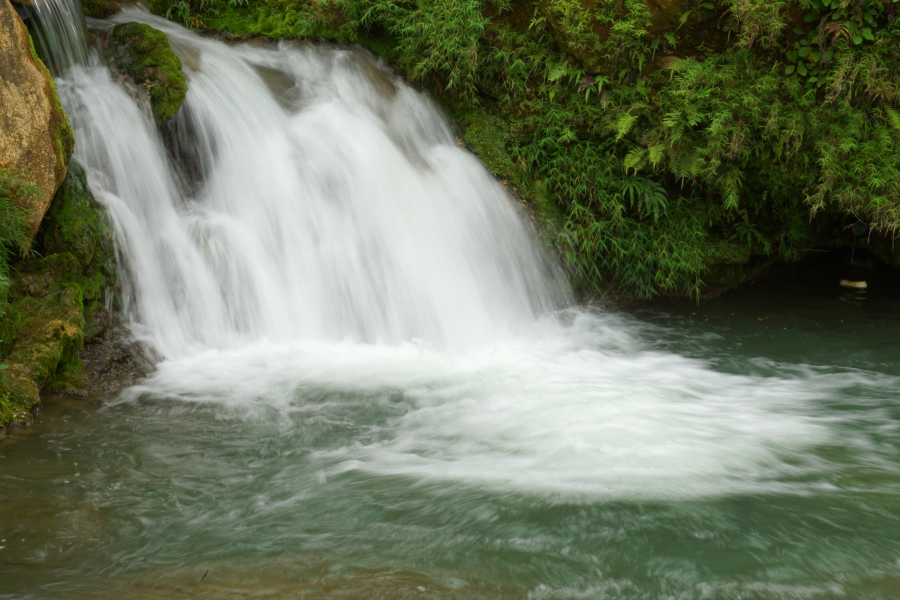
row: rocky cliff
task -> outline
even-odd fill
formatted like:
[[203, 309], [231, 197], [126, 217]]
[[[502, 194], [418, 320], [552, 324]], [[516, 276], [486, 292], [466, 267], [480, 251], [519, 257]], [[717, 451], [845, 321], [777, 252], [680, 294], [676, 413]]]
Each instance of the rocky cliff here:
[[37, 56], [26, 27], [8, 0], [0, 0], [0, 169], [21, 173], [27, 181], [37, 187], [39, 192], [20, 199], [27, 212], [27, 224], [30, 235], [35, 235], [55, 193], [65, 176], [74, 145], [74, 136], [66, 115], [59, 102], [54, 82], [48, 70]]

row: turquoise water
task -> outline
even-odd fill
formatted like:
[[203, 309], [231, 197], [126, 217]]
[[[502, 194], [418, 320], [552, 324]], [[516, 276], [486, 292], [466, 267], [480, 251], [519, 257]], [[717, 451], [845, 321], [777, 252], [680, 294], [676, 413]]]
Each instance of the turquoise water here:
[[[471, 390], [479, 376], [529, 399], [514, 383], [531, 381], [525, 371], [509, 377], [491, 367], [451, 369], [419, 380], [420, 388], [367, 374], [373, 368], [397, 369], [396, 363], [354, 359], [335, 368], [354, 385], [336, 385], [318, 369], [261, 389], [252, 402], [236, 390], [205, 394], [151, 385], [122, 399], [68, 400], [45, 408], [36, 423], [0, 445], [0, 598], [144, 598], [194, 596], [214, 598], [741, 598], [894, 598], [900, 595], [900, 337], [900, 305], [892, 274], [871, 273], [866, 293], [846, 293], [837, 287], [834, 266], [787, 273], [720, 299], [632, 306], [611, 320], [601, 314], [607, 337], [626, 331], [628, 338], [601, 348], [607, 363], [627, 357], [633, 369], [671, 353], [699, 363], [659, 362], [672, 391], [655, 405], [633, 400], [645, 420], [664, 410], [663, 421], [636, 421], [673, 438], [658, 444], [635, 433], [615, 438], [614, 448], [584, 450], [577, 417], [547, 425], [565, 433], [571, 447], [536, 430], [555, 414], [552, 387], [546, 412], [523, 413], [488, 400], [448, 408], [457, 397], [494, 398]], [[748, 378], [748, 387], [783, 386], [789, 402], [752, 413], [680, 396], [689, 366]], [[635, 483], [613, 468], [620, 463], [632, 472], [646, 462], [660, 467]], [[704, 430], [729, 426], [726, 437], [686, 450]], [[749, 402], [746, 389], [723, 377], [721, 385], [734, 386], [733, 403]], [[515, 467], [522, 458], [524, 477], [496, 472]], [[774, 422], [780, 424], [768, 438], [753, 437]], [[456, 428], [457, 412], [478, 416]], [[585, 422], [604, 415], [584, 407]], [[663, 401], [692, 406], [678, 413]], [[675, 456], [676, 462], [655, 462], [657, 455]], [[486, 422], [496, 435], [475, 431]]]

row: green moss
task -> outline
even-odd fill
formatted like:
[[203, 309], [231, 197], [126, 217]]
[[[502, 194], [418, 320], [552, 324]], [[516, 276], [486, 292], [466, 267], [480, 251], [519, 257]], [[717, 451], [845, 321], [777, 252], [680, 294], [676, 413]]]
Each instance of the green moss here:
[[46, 254], [71, 253], [81, 267], [80, 273], [89, 278], [99, 277], [99, 286], [112, 288], [116, 282], [116, 261], [114, 243], [105, 208], [95, 200], [87, 184], [86, 173], [80, 165], [72, 163], [68, 174], [49, 207], [44, 224], [44, 250]]
[[82, 8], [85, 15], [93, 18], [104, 19], [119, 11], [120, 7], [104, 0], [82, 0]]
[[152, 110], [157, 124], [163, 124], [176, 114], [185, 100], [187, 89], [180, 59], [171, 51], [168, 40], [163, 32], [142, 23], [127, 23], [116, 26], [112, 31], [106, 56], [111, 60], [136, 84], [148, 89]]
[[507, 146], [509, 139], [509, 123], [503, 118], [479, 108], [466, 112], [462, 117], [465, 127], [464, 139], [469, 149], [476, 153], [490, 170], [499, 178], [510, 180], [518, 185], [522, 184], [514, 163], [507, 150]]
[[55, 196], [45, 217], [37, 245], [43, 256], [21, 261], [18, 272], [13, 275], [9, 292], [10, 304], [0, 320], [0, 349], [8, 366], [0, 382], [0, 428], [14, 419], [26, 418], [33, 406], [38, 403], [40, 390], [81, 385], [79, 351], [87, 337], [97, 335], [105, 324], [105, 320], [95, 318], [102, 310], [105, 292], [116, 284], [116, 262], [112, 237], [105, 209], [96, 201], [88, 188], [84, 168], [72, 162], [66, 178]]
[[4, 309], [3, 315], [0, 318], [0, 356], [5, 356], [10, 352], [16, 337], [16, 335], [22, 324], [22, 315], [20, 310], [16, 307], [12, 305], [7, 305]]
[[78, 350], [82, 347], [84, 340], [83, 335], [84, 319], [81, 313], [82, 300], [80, 290], [73, 286], [63, 286], [52, 296], [41, 298], [27, 297], [16, 306], [22, 313], [22, 324], [12, 350], [4, 360], [10, 364], [17, 363], [33, 380], [39, 389], [44, 387], [53, 380], [59, 366], [76, 360]]
[[[93, 312], [104, 303], [106, 290], [114, 287], [117, 281], [115, 247], [105, 208], [96, 201], [87, 185], [86, 173], [80, 165], [73, 163], [67, 176], [51, 204], [43, 225], [43, 250], [47, 257], [26, 262], [14, 286], [19, 295], [46, 295], [62, 284], [77, 287], [83, 300], [82, 311], [86, 320], [93, 325]], [[92, 337], [96, 332], [93, 327], [89, 328]]]

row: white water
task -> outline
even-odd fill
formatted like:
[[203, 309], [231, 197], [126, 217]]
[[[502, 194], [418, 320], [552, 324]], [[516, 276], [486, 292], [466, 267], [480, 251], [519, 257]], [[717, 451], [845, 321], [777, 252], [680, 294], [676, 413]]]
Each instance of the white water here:
[[403, 414], [368, 426], [356, 445], [320, 453], [322, 479], [350, 470], [562, 498], [699, 496], [743, 490], [783, 490], [782, 478], [821, 468], [808, 452], [836, 436], [833, 426], [817, 415], [817, 405], [849, 382], [832, 377], [766, 378], [720, 374], [701, 362], [643, 348], [640, 338], [614, 317], [575, 310], [555, 312], [569, 303], [569, 291], [537, 246], [522, 213], [476, 159], [459, 147], [435, 107], [358, 50], [285, 45], [275, 48], [232, 47], [199, 37], [142, 11], [127, 11], [115, 21], [141, 20], [165, 31], [184, 64], [190, 94], [172, 128], [183, 162], [174, 167], [146, 107], [139, 107], [99, 61], [69, 70], [58, 87], [77, 131], [76, 158], [89, 168], [92, 190], [111, 212], [123, 259], [127, 314], [136, 333], [164, 359], [145, 385], [122, 397], [130, 401], [146, 393], [220, 404], [253, 419], [273, 408], [329, 419], [334, 397], [369, 398], [374, 407], [398, 402]]
[[36, 33], [37, 41], [52, 73], [61, 74], [75, 64], [87, 64], [89, 53], [87, 41], [88, 37], [87, 27], [80, 0], [41, 0], [30, 4], [24, 10], [32, 15], [35, 26], [31, 29]]

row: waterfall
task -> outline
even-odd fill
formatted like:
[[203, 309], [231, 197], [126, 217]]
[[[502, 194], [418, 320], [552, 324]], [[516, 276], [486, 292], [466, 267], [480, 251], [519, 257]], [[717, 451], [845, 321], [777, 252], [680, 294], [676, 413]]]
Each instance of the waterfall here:
[[[133, 332], [160, 356], [157, 373], [119, 398], [123, 403], [142, 398], [199, 401], [265, 419], [274, 412], [317, 411], [349, 401], [361, 420], [381, 410], [390, 414], [350, 429], [367, 433], [349, 445], [316, 454], [324, 478], [350, 470], [420, 479], [447, 479], [557, 497], [708, 495], [739, 490], [780, 490], [782, 476], [802, 470], [804, 452], [834, 436], [830, 425], [815, 415], [814, 403], [857, 381], [773, 368], [767, 376], [722, 374], [707, 363], [649, 347], [638, 329], [618, 317], [571, 307], [570, 291], [556, 264], [545, 256], [524, 213], [476, 158], [460, 147], [438, 109], [362, 48], [306, 44], [230, 45], [197, 34], [133, 8], [93, 27], [140, 20], [164, 32], [183, 63], [189, 94], [178, 115], [160, 130], [139, 95], [111, 73], [96, 50], [58, 77], [58, 90], [76, 132], [75, 158], [88, 168], [90, 187], [112, 216], [120, 257], [121, 302]], [[342, 408], [325, 421], [344, 424]]]
[[37, 43], [48, 66], [55, 76], [61, 75], [74, 65], [85, 65], [88, 61], [88, 30], [80, 0], [36, 0], [27, 7], [26, 12], [31, 15], [32, 31], [36, 33]]
[[77, 138], [76, 158], [90, 170], [93, 192], [110, 209], [125, 260], [126, 308], [136, 331], [164, 356], [174, 358], [205, 348], [235, 348], [255, 340], [285, 341], [308, 339], [393, 343], [417, 339], [437, 347], [465, 347], [507, 335], [566, 302], [568, 294], [556, 270], [537, 247], [531, 227], [503, 189], [474, 157], [459, 147], [439, 111], [362, 49], [283, 45], [265, 48], [233, 47], [198, 36], [138, 9], [117, 14], [113, 22], [144, 21], [165, 32], [184, 65], [189, 91], [185, 104], [162, 138], [143, 107], [138, 106], [95, 56], [90, 66], [73, 68], [59, 86], [63, 102], [72, 115]]

